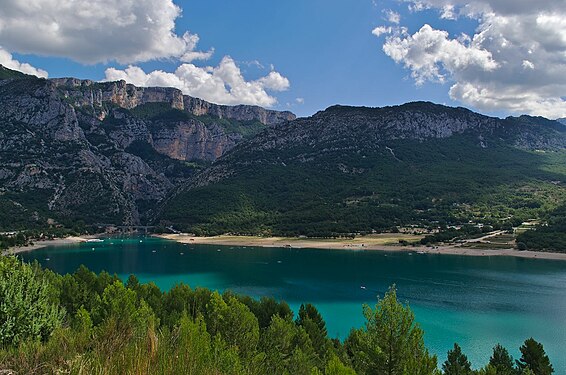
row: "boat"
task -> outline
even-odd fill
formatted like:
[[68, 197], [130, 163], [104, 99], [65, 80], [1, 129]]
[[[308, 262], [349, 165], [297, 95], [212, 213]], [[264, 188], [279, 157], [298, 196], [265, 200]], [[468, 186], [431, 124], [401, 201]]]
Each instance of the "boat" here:
[[362, 286], [364, 285], [360, 286], [360, 288], [365, 290], [366, 288], [366, 286]]
[[89, 243], [94, 243], [105, 242], [103, 241], [105, 240], [96, 238], [94, 239], [87, 239], [86, 242]]

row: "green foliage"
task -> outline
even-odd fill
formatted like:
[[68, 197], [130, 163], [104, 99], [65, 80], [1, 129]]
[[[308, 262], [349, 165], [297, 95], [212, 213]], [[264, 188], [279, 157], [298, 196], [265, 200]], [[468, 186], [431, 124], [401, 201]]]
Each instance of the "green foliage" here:
[[325, 323], [322, 317], [314, 305], [310, 304], [302, 304], [300, 307], [297, 319], [296, 324], [304, 328], [305, 331], [308, 335], [315, 350], [320, 358], [324, 358], [331, 346], [331, 343], [327, 336], [327, 331]]
[[285, 320], [278, 316], [273, 316], [271, 323], [262, 336], [260, 347], [265, 354], [265, 358], [262, 365], [264, 373], [283, 374], [308, 374], [316, 364], [316, 354], [307, 333], [300, 327], [287, 320]]
[[[216, 163], [216, 169], [222, 172], [220, 181], [181, 192], [166, 204], [160, 216], [162, 223], [171, 223], [197, 235], [238, 234], [330, 237], [386, 231], [395, 226], [418, 225], [422, 227], [436, 227], [441, 223], [456, 225], [472, 222], [503, 226], [512, 220], [522, 222], [540, 217], [566, 199], [566, 191], [559, 182], [566, 183], [566, 173], [561, 165], [566, 164], [566, 152], [533, 153], [514, 148], [500, 141], [493, 141], [487, 149], [479, 148], [476, 138], [465, 134], [447, 138], [422, 141], [398, 140], [387, 142], [387, 146], [395, 151], [396, 159], [382, 146], [344, 143], [345, 150], [333, 144], [327, 145], [322, 141], [310, 147], [290, 146], [272, 150], [258, 150], [254, 147], [239, 147]], [[227, 176], [225, 170], [233, 172]]]
[[146, 120], [158, 120], [168, 122], [172, 122], [185, 121], [196, 117], [187, 112], [171, 107], [171, 104], [164, 102], [155, 102], [153, 103], [147, 103], [137, 106], [130, 110], [130, 113], [134, 116]]
[[202, 123], [206, 126], [216, 125], [223, 129], [226, 134], [235, 134], [240, 135], [244, 138], [250, 138], [266, 128], [266, 125], [257, 120], [249, 121], [241, 121], [233, 119], [221, 118], [209, 115], [195, 116], [189, 112], [173, 108], [169, 103], [159, 102], [154, 103], [147, 103], [137, 106], [129, 111], [134, 117], [155, 122], [155, 125], [171, 127], [182, 121], [194, 120]]
[[18, 71], [13, 70], [0, 65], [0, 80], [9, 79], [22, 79], [29, 78], [27, 79], [36, 78], [35, 76], [31, 76]]
[[500, 375], [514, 375], [516, 372], [513, 359], [509, 353], [506, 348], [498, 344], [493, 348], [493, 353], [489, 360], [489, 364], [493, 369], [495, 374]]
[[242, 121], [231, 119], [222, 118], [222, 119], [215, 117], [206, 115], [204, 116], [198, 116], [197, 119], [207, 125], [215, 124], [219, 126], [228, 134], [237, 134], [241, 135], [245, 139], [250, 138], [259, 133], [266, 128], [266, 125], [257, 120], [247, 121]]
[[518, 244], [523, 244], [523, 249], [526, 250], [543, 251], [566, 252], [566, 205], [562, 205], [551, 212], [547, 215], [545, 224], [537, 226], [534, 230], [529, 230], [524, 232], [517, 237]]
[[150, 326], [155, 326], [155, 318], [151, 309], [143, 299], [139, 298], [136, 292], [127, 288], [119, 281], [115, 281], [114, 283], [106, 287], [102, 295], [102, 302], [100, 306], [102, 319], [107, 321], [109, 325], [119, 332], [124, 332], [127, 336], [132, 335], [141, 335]]
[[530, 369], [535, 375], [551, 375], [554, 371], [549, 359], [544, 350], [543, 345], [532, 338], [525, 340], [524, 344], [520, 347], [521, 357], [517, 362], [517, 367], [521, 370]]
[[[366, 327], [352, 332], [344, 344], [328, 338], [323, 318], [313, 305], [303, 304], [295, 321], [287, 304], [268, 298], [258, 300], [228, 292], [223, 295], [203, 288], [192, 289], [180, 283], [164, 294], [152, 283], [142, 285], [135, 276], [130, 276], [125, 284], [116, 277], [104, 272], [96, 275], [83, 266], [71, 275], [59, 275], [35, 265], [29, 266], [9, 257], [0, 259], [0, 297], [7, 287], [17, 291], [17, 300], [27, 300], [25, 315], [19, 302], [6, 304], [0, 299], [0, 318], [13, 322], [13, 317], [25, 318], [17, 334], [6, 340], [5, 324], [0, 327], [3, 343], [0, 347], [0, 372], [31, 374], [58, 373], [83, 374], [296, 374], [312, 375], [390, 374], [416, 375], [438, 374], [435, 356], [430, 356], [423, 343], [423, 332], [414, 321], [412, 311], [398, 302], [394, 287], [377, 304], [375, 310], [365, 305]], [[549, 364], [542, 348], [527, 341], [522, 349], [523, 374], [546, 375]], [[480, 371], [482, 375], [507, 375], [510, 358], [504, 348], [496, 346], [490, 364]], [[36, 296], [31, 307], [24, 291]], [[57, 304], [65, 307], [65, 311], [56, 308]]]
[[472, 375], [473, 373], [471, 368], [471, 364], [466, 355], [462, 353], [461, 347], [455, 342], [453, 349], [448, 351], [448, 356], [447, 360], [443, 363], [442, 368], [445, 375]]
[[365, 374], [385, 374], [390, 375], [413, 374], [418, 375], [435, 374], [437, 361], [436, 356], [430, 356], [424, 345], [423, 332], [415, 322], [413, 312], [407, 307], [398, 302], [395, 287], [391, 287], [384, 297], [380, 299], [374, 309], [364, 304], [364, 315], [366, 319], [365, 329], [353, 330], [347, 340], [346, 345], [353, 359], [354, 368], [359, 372]]
[[218, 292], [213, 292], [207, 309], [208, 315], [207, 324], [209, 330], [213, 336], [217, 335], [226, 342], [229, 346], [234, 348], [245, 358], [249, 358], [255, 351], [259, 341], [259, 328], [258, 321], [249, 308], [235, 298], [229, 296], [226, 301], [222, 298]]
[[337, 356], [332, 356], [328, 362], [325, 368], [324, 375], [355, 375], [355, 371], [351, 368], [343, 364]]
[[0, 346], [16, 346], [28, 340], [45, 340], [50, 336], [54, 329], [60, 326], [64, 312], [56, 305], [49, 300], [50, 286], [45, 279], [35, 273], [31, 266], [19, 262], [15, 257], [0, 257]]

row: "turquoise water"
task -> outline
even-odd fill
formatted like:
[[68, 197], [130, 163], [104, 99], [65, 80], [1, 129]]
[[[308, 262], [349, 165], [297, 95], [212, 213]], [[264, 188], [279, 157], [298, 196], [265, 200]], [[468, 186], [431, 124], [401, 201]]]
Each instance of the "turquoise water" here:
[[164, 290], [179, 282], [221, 290], [230, 289], [236, 292], [256, 296], [273, 296], [287, 301], [294, 310], [303, 302], [313, 302], [324, 316], [331, 336], [346, 337], [351, 327], [363, 326], [362, 303], [375, 304], [377, 294], [382, 296], [390, 284], [397, 284], [399, 299], [409, 302], [425, 332], [425, 341], [430, 350], [439, 355], [439, 363], [445, 360], [447, 350], [458, 341], [476, 368], [487, 363], [493, 346], [501, 342], [517, 358], [518, 348], [525, 339], [532, 336], [543, 343], [558, 374], [566, 374], [566, 262], [499, 257], [474, 257], [387, 253], [366, 251], [346, 251], [194, 245], [185, 245], [159, 239], [136, 237], [114, 237], [98, 243], [51, 247], [23, 254], [22, 258], [27, 261], [35, 260], [59, 273], [74, 272], [82, 263], [95, 272], [105, 270], [124, 278], [135, 273], [142, 282], [153, 281]]

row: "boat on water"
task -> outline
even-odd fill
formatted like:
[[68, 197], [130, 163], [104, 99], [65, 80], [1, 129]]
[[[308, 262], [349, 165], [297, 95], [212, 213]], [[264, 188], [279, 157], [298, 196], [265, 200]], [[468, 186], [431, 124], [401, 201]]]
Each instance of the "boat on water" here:
[[103, 239], [99, 239], [95, 238], [96, 239], [87, 239], [86, 242], [89, 243], [95, 243], [104, 242], [104, 240]]

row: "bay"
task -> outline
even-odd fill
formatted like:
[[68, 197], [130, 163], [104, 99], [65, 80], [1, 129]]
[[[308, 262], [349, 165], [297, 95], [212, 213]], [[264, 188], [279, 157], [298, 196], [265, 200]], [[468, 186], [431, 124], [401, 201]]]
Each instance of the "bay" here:
[[514, 357], [519, 358], [518, 348], [526, 338], [532, 337], [543, 343], [557, 374], [566, 374], [566, 262], [548, 260], [505, 257], [476, 257], [369, 251], [300, 249], [197, 245], [186, 245], [153, 237], [107, 237], [104, 242], [50, 247], [19, 255], [26, 261], [37, 261], [60, 274], [74, 272], [82, 263], [95, 272], [104, 270], [125, 279], [133, 273], [143, 282], [155, 282], [163, 291], [182, 281], [192, 287], [205, 287], [222, 291], [228, 290], [257, 297], [270, 296], [287, 301], [296, 312], [301, 303], [314, 303], [324, 316], [330, 337], [345, 338], [352, 327], [363, 326], [362, 303], [373, 304], [395, 283], [400, 300], [409, 303], [425, 333], [426, 346], [439, 357], [439, 364], [446, 359], [446, 352], [458, 341], [476, 369], [487, 363], [493, 346], [498, 343], [506, 346]]

